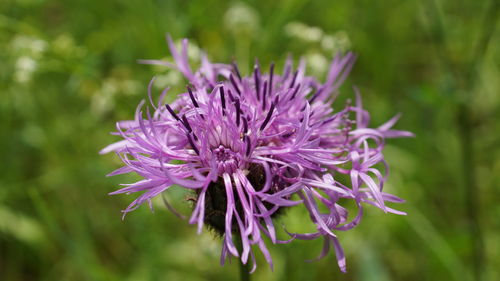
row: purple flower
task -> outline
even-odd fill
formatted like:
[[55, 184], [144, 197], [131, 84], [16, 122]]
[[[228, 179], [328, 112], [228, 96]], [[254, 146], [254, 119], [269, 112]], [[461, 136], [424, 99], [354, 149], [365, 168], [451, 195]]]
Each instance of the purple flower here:
[[[148, 108], [143, 112], [144, 101], [140, 103], [135, 114], [135, 120], [117, 122], [117, 134], [124, 139], [107, 147], [101, 153], [115, 151], [126, 165], [109, 175], [135, 172], [145, 178], [110, 194], [143, 192], [123, 211], [124, 215], [172, 187], [177, 186], [192, 190], [196, 197], [189, 223], [197, 225], [199, 234], [205, 223], [222, 236], [221, 264], [231, 255], [240, 258], [243, 263], [253, 260], [253, 272], [256, 268], [252, 245], [258, 247], [272, 268], [272, 259], [263, 238], [268, 236], [272, 243], [287, 243], [295, 239], [324, 239], [324, 247], [319, 259], [327, 254], [330, 246], [334, 247], [340, 269], [346, 271], [345, 258], [335, 232], [352, 229], [361, 221], [364, 202], [373, 205], [388, 213], [404, 214], [385, 205], [385, 202], [404, 202], [399, 197], [382, 192], [388, 169], [382, 153], [385, 138], [413, 136], [410, 132], [391, 130], [399, 115], [377, 128], [368, 128], [369, 113], [363, 110], [359, 93], [355, 105], [347, 104], [344, 109], [336, 112], [331, 108], [341, 86], [356, 59], [352, 53], [334, 58], [324, 84], [306, 74], [303, 60], [294, 71], [291, 60], [287, 60], [282, 74], [276, 73], [272, 64], [267, 72], [256, 63], [253, 73], [243, 77], [235, 63], [229, 65], [212, 63], [202, 54], [200, 69], [193, 71], [188, 63], [187, 40], [183, 40], [180, 53], [169, 36], [168, 42], [175, 63], [150, 60], [144, 62], [165, 65], [179, 70], [191, 84], [172, 104], [163, 104], [166, 88], [155, 105], [151, 95], [152, 80], [148, 89], [152, 112]], [[317, 232], [304, 234], [290, 233], [291, 239], [283, 242], [277, 238], [273, 219], [289, 207], [300, 204], [305, 205]], [[354, 201], [359, 211], [353, 220], [348, 220], [348, 211], [338, 203], [341, 198]], [[337, 180], [341, 173], [351, 178], [347, 186]], [[242, 250], [235, 246], [235, 240], [241, 240]]]

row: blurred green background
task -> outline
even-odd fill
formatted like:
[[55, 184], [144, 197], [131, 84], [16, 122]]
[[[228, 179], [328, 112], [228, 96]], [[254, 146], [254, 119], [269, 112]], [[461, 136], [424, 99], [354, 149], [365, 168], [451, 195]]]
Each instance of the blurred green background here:
[[[206, 50], [213, 61], [230, 62], [234, 57], [247, 74], [255, 56], [266, 66], [273, 60], [281, 67], [287, 54], [305, 58], [309, 64], [309, 73], [323, 77], [333, 53], [352, 49], [359, 57], [338, 104], [353, 96], [352, 84], [360, 88], [366, 108], [372, 112], [372, 125], [376, 127], [400, 111], [404, 115], [396, 127], [414, 132], [417, 138], [389, 140], [385, 152], [392, 169], [386, 190], [408, 200], [407, 204], [396, 207], [407, 212], [408, 216], [386, 215], [376, 208], [367, 207], [365, 218], [357, 229], [339, 234], [347, 256], [348, 274], [339, 273], [333, 253], [316, 263], [304, 263], [321, 252], [322, 241], [300, 241], [287, 245], [269, 245], [275, 262], [275, 271], [271, 272], [260, 254], [254, 280], [500, 280], [500, 117], [500, 33], [496, 26], [499, 1], [386, 0], [325, 1], [231, 1], [209, 0], [172, 1], [132, 0], [118, 1], [73, 0], [1, 0], [0, 6], [0, 280], [236, 280], [239, 276], [237, 263], [219, 267], [220, 242], [207, 231], [197, 236], [195, 228], [168, 212], [160, 200], [155, 202], [154, 214], [145, 205], [122, 220], [120, 211], [134, 198], [126, 195], [110, 197], [108, 193], [137, 178], [131, 175], [106, 178], [106, 174], [122, 165], [115, 155], [98, 156], [100, 148], [118, 139], [109, 134], [117, 120], [131, 119], [136, 106], [146, 95], [147, 82], [156, 74], [155, 94], [168, 84], [180, 91], [184, 82], [178, 74], [165, 68], [136, 64], [137, 59], [170, 59], [164, 38], [167, 32], [177, 39], [190, 38], [190, 57], [196, 62], [200, 48]], [[299, 209], [290, 211], [283, 221], [292, 231], [301, 229], [308, 216]], [[180, 189], [168, 193], [173, 204], [186, 214], [191, 210]]]

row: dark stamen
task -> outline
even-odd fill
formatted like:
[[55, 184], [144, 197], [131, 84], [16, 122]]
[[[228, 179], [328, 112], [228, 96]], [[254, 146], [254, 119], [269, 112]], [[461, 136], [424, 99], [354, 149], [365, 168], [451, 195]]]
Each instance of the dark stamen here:
[[262, 103], [262, 110], [265, 110], [266, 106], [267, 86], [267, 81], [264, 81], [263, 88], [264, 92], [263, 90]]
[[237, 92], [239, 96], [241, 96], [241, 92], [237, 84], [236, 83], [232, 74], [230, 74], [230, 81], [236, 91]]
[[170, 114], [177, 120], [180, 121], [179, 117], [177, 115], [173, 110], [167, 103], [166, 105], [165, 105]]
[[300, 82], [295, 89], [292, 95], [289, 100], [290, 100], [294, 99], [301, 85], [300, 86]]
[[283, 69], [282, 81], [285, 81], [288, 77], [292, 68], [292, 65], [288, 62], [290, 58], [291, 60], [291, 56], [289, 53], [287, 56], [287, 62], [285, 64], [284, 71]]
[[241, 82], [242, 79], [240, 73], [236, 62], [234, 61], [233, 60], [232, 65], [233, 67], [237, 76], [239, 81]]
[[237, 127], [239, 127], [240, 121], [240, 100], [238, 99], [237, 98], [235, 103], [236, 115], [236, 123]]
[[336, 116], [331, 117], [323, 121], [322, 122], [323, 125], [328, 123], [338, 118], [337, 114]]
[[246, 147], [246, 156], [248, 157], [250, 154], [251, 147], [250, 138], [247, 136], [245, 136], [244, 139], [245, 139]]
[[254, 65], [256, 69], [260, 72], [260, 64], [258, 58], [255, 58], [255, 62]]
[[219, 89], [220, 96], [222, 108], [222, 112], [225, 117], [225, 105], [226, 107], [225, 101], [224, 88], [221, 86]]
[[199, 106], [195, 98], [194, 97], [192, 90], [188, 85], [187, 88], [188, 92], [193, 104], [197, 109]]
[[228, 95], [231, 101], [231, 102], [235, 102], [235, 99], [233, 95], [232, 96], [232, 92], [229, 88], [228, 93]]
[[260, 80], [259, 76], [260, 76], [258, 72], [258, 66], [255, 66], [254, 73], [254, 79], [256, 92], [256, 96], [258, 101], [260, 100]]
[[271, 117], [275, 107], [274, 103], [271, 103], [271, 106], [269, 111], [265, 119], [260, 128], [260, 131], [262, 131], [266, 126], [270, 120]]
[[279, 102], [279, 95], [277, 95], [274, 100], [274, 104], [277, 106]]
[[319, 88], [321, 89], [318, 89], [316, 93], [313, 95], [309, 101], [310, 104], [312, 104], [315, 100], [321, 93], [323, 89], [324, 88]]
[[[199, 108], [199, 105], [196, 100], [193, 94], [192, 89], [188, 86], [187, 85], [187, 89], [191, 100], [193, 104], [196, 108]], [[203, 120], [204, 118], [203, 114], [201, 114], [200, 112], [200, 116]]]
[[199, 151], [197, 147], [195, 145], [192, 139], [190, 134], [188, 133], [187, 135], [188, 141], [193, 149], [197, 155], [199, 155]]
[[182, 117], [183, 124], [189, 132], [192, 132], [192, 129], [190, 125], [188, 120], [184, 114]]
[[244, 117], [243, 120], [243, 132], [246, 134], [248, 131], [248, 121], [246, 117]]
[[294, 73], [294, 75], [291, 82], [289, 87], [287, 88], [293, 88], [295, 84], [297, 76], [298, 76], [298, 71], [297, 69]]
[[268, 87], [269, 85], [269, 89], [268, 91], [270, 96], [272, 95], [273, 79], [274, 67], [274, 63], [275, 62], [271, 63], [270, 68], [270, 75], [269, 82]]

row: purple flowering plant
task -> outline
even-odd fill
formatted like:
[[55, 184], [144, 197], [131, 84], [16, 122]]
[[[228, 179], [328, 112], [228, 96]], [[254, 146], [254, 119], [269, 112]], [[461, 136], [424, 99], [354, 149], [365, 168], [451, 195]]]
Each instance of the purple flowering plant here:
[[[296, 239], [310, 240], [323, 237], [324, 246], [319, 258], [327, 254], [330, 247], [334, 248], [340, 270], [346, 272], [345, 256], [335, 233], [352, 229], [359, 224], [363, 214], [364, 202], [379, 208], [387, 213], [406, 214], [386, 206], [386, 202], [403, 203], [402, 199], [382, 191], [389, 169], [382, 153], [386, 138], [410, 137], [413, 133], [391, 129], [398, 119], [398, 115], [376, 128], [368, 127], [370, 115], [362, 106], [360, 95], [356, 93], [355, 106], [347, 102], [342, 110], [334, 111], [332, 105], [355, 60], [354, 54], [338, 55], [333, 59], [325, 83], [305, 74], [305, 64], [302, 60], [295, 70], [292, 60], [288, 59], [281, 74], [275, 73], [274, 64], [265, 72], [257, 62], [250, 76], [242, 76], [236, 64], [211, 63], [203, 53], [200, 68], [194, 72], [189, 64], [187, 53], [188, 43], [185, 38], [179, 51], [168, 36], [168, 43], [174, 62], [148, 60], [142, 62], [169, 66], [181, 72], [189, 83], [185, 92], [180, 94], [170, 105], [163, 102], [169, 88], [163, 91], [157, 103], [153, 102], [152, 91], [153, 78], [148, 87], [149, 99], [153, 111], [144, 107], [144, 100], [137, 108], [134, 121], [118, 121], [116, 134], [123, 139], [103, 149], [101, 153], [116, 152], [125, 165], [109, 175], [137, 173], [143, 180], [127, 185], [111, 194], [142, 193], [123, 211], [124, 215], [146, 202], [151, 206], [151, 199], [176, 185], [192, 191], [193, 209], [188, 223], [197, 225], [198, 234], [206, 224], [222, 237], [221, 265], [231, 256], [239, 258], [244, 265], [253, 260], [252, 273], [256, 267], [253, 250], [258, 247], [271, 267], [273, 262], [263, 237], [268, 237], [272, 244], [288, 243]], [[293, 233], [286, 229], [291, 239], [283, 240], [277, 239], [275, 218], [291, 207], [301, 204], [306, 208], [317, 231], [310, 233]], [[358, 212], [348, 218], [348, 211], [338, 203], [342, 199], [354, 202]], [[347, 176], [349, 184], [339, 182], [339, 175]]]

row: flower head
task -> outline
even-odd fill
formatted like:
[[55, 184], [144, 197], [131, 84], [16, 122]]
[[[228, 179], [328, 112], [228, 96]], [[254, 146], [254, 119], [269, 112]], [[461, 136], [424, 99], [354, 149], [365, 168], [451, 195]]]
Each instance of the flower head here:
[[[198, 71], [191, 70], [187, 56], [187, 40], [183, 40], [181, 51], [177, 49], [169, 37], [169, 47], [175, 62], [149, 61], [144, 62], [170, 66], [181, 72], [191, 85], [170, 104], [163, 103], [168, 88], [163, 92], [156, 105], [153, 101], [151, 90], [152, 80], [149, 87], [149, 97], [153, 112], [148, 107], [143, 113], [143, 102], [138, 106], [134, 120], [117, 122], [117, 133], [124, 139], [103, 149], [102, 153], [113, 151], [118, 153], [125, 165], [110, 175], [134, 172], [145, 178], [110, 194], [143, 192], [122, 212], [127, 213], [175, 185], [192, 190], [196, 196], [194, 208], [188, 223], [197, 224], [200, 233], [205, 223], [222, 235], [221, 263], [230, 255], [240, 258], [243, 264], [254, 258], [252, 246], [258, 247], [272, 267], [272, 260], [263, 238], [268, 236], [272, 243], [287, 243], [295, 239], [324, 238], [324, 249], [320, 257], [326, 255], [330, 247], [334, 247], [340, 269], [346, 271], [344, 254], [335, 233], [352, 229], [361, 221], [364, 202], [391, 213], [404, 214], [385, 205], [385, 202], [403, 202], [395, 196], [382, 192], [388, 169], [382, 151], [386, 138], [412, 136], [410, 132], [391, 130], [398, 116], [377, 128], [368, 128], [369, 114], [362, 107], [359, 93], [355, 105], [347, 104], [341, 111], [333, 111], [332, 106], [340, 86], [350, 71], [355, 58], [352, 53], [334, 58], [324, 84], [306, 74], [303, 61], [294, 71], [291, 60], [287, 60], [283, 73], [276, 73], [273, 63], [266, 71], [256, 64], [251, 75], [243, 77], [235, 63], [228, 65], [211, 63], [204, 54]], [[273, 219], [285, 209], [298, 204], [305, 205], [317, 232], [306, 234], [290, 233], [290, 240], [282, 241], [277, 238]], [[359, 211], [352, 220], [348, 221], [348, 211], [338, 203], [341, 198], [354, 201]], [[351, 178], [348, 185], [340, 183], [337, 178], [341, 173]], [[235, 246], [235, 240], [241, 240], [242, 250]]]

